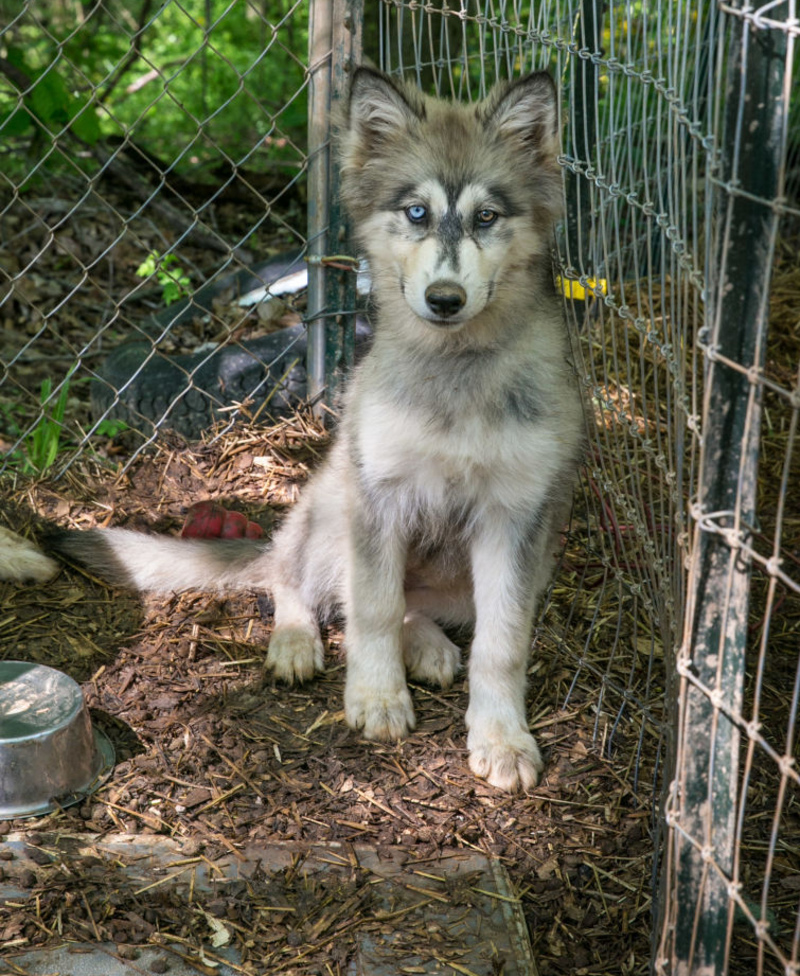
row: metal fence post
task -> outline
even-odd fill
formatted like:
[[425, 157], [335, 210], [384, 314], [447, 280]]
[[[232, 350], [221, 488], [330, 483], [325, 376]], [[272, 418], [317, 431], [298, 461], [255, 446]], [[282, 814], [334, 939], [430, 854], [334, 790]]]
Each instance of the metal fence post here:
[[308, 174], [308, 194], [307, 211], [308, 233], [308, 293], [307, 306], [308, 338], [307, 355], [308, 393], [318, 415], [325, 386], [325, 267], [320, 262], [327, 252], [328, 224], [330, 133], [330, 103], [333, 0], [310, 0], [309, 15]]
[[[595, 165], [595, 144], [597, 125], [597, 78], [599, 69], [596, 63], [585, 56], [578, 54], [574, 59], [573, 97], [570, 104], [571, 152], [576, 163], [583, 161], [591, 171]], [[590, 183], [586, 177], [568, 169], [566, 175], [566, 207], [567, 211], [566, 230], [567, 257], [570, 265], [581, 272], [585, 271], [581, 264], [589, 253], [588, 239], [591, 225], [591, 204]], [[605, 8], [604, 0], [581, 0], [573, 30], [574, 41], [583, 55], [600, 49]]]
[[352, 364], [354, 341], [353, 314], [355, 299], [355, 274], [323, 263], [324, 259], [340, 255], [346, 244], [348, 232], [338, 193], [338, 169], [331, 155], [331, 112], [336, 103], [346, 92], [353, 66], [360, 56], [364, 0], [311, 0], [309, 26], [309, 78], [308, 303], [307, 317], [309, 332], [307, 364], [310, 396], [317, 416], [324, 416], [343, 372]]
[[[326, 373], [327, 385], [326, 402], [330, 405], [344, 374], [353, 365], [355, 338], [356, 275], [347, 269], [346, 264], [338, 268], [328, 267], [326, 279], [326, 304], [332, 315], [327, 321]], [[353, 70], [361, 59], [364, 10], [363, 0], [334, 0], [331, 75], [331, 107], [347, 95]], [[339, 167], [334, 153], [329, 164], [329, 245], [337, 255], [350, 253], [350, 226], [341, 205]]]
[[743, 4], [729, 14], [729, 51], [717, 63], [728, 68], [720, 92], [724, 111], [720, 161], [715, 174], [715, 235], [709, 246], [707, 325], [699, 337], [707, 363], [700, 479], [695, 510], [697, 539], [690, 576], [685, 640], [677, 663], [681, 681], [677, 738], [678, 762], [667, 815], [672, 829], [670, 925], [666, 925], [661, 964], [678, 976], [725, 972], [734, 907], [731, 885], [736, 885], [735, 854], [740, 726], [735, 719], [742, 711], [751, 562], [748, 545], [755, 514], [761, 409], [759, 372], [764, 363], [771, 264], [779, 219], [769, 204], [776, 196], [787, 106], [784, 86], [786, 33], [765, 28], [745, 16]]

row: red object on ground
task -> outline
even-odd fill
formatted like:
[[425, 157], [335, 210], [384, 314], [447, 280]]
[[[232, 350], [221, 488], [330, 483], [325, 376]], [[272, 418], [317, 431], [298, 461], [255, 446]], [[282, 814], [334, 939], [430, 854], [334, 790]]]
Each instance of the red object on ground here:
[[247, 525], [247, 517], [241, 513], [233, 511], [228, 511], [225, 515], [222, 528], [220, 534], [221, 538], [229, 539], [244, 538]]
[[187, 538], [214, 538], [220, 535], [226, 513], [225, 509], [211, 501], [204, 501], [191, 506], [188, 512], [180, 536]]
[[252, 539], [261, 538], [263, 534], [261, 526], [249, 520], [241, 513], [227, 510], [216, 502], [204, 501], [190, 507], [181, 531], [181, 537], [190, 538], [211, 539], [215, 538], [232, 539], [247, 538]]

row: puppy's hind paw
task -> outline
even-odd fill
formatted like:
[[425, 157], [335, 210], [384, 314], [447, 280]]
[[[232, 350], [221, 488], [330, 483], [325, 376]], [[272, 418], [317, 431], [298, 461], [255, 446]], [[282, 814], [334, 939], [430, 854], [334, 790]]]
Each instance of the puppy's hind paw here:
[[324, 666], [324, 649], [319, 633], [302, 628], [289, 626], [276, 628], [271, 637], [266, 660], [266, 667], [273, 671], [276, 678], [290, 684], [311, 679], [317, 671], [322, 671]]
[[460, 651], [433, 620], [421, 614], [409, 613], [404, 621], [402, 638], [404, 662], [409, 677], [414, 680], [445, 688], [450, 686], [460, 666]]
[[345, 712], [348, 725], [357, 730], [361, 730], [363, 736], [368, 739], [382, 741], [396, 741], [406, 737], [415, 726], [415, 717], [410, 695], [407, 688], [393, 692], [360, 694], [346, 689], [345, 698]]
[[504, 741], [494, 741], [484, 740], [470, 733], [468, 738], [469, 758], [469, 765], [474, 774], [483, 779], [496, 788], [509, 792], [524, 791], [535, 788], [538, 783], [544, 764], [535, 739], [529, 733], [519, 733]]
[[55, 576], [60, 569], [60, 565], [38, 550], [34, 543], [0, 526], [0, 580], [43, 583]]

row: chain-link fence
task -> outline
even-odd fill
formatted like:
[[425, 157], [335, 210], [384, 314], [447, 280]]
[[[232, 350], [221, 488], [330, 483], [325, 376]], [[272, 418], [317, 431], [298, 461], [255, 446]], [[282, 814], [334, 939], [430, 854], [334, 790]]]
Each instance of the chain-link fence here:
[[261, 420], [315, 397], [354, 360], [363, 330], [328, 145], [329, 110], [361, 50], [387, 71], [412, 76], [425, 88], [460, 99], [479, 98], [495, 79], [546, 66], [560, 81], [566, 199], [556, 262], [589, 403], [590, 447], [565, 559], [537, 634], [541, 654], [555, 655], [570, 675], [565, 701], [591, 696], [597, 740], [627, 783], [652, 783], [654, 847], [664, 851], [655, 877], [654, 969], [659, 972], [797, 973], [800, 967], [800, 859], [796, 725], [800, 687], [800, 462], [797, 445], [800, 342], [800, 99], [793, 91], [800, 29], [794, 0], [754, 8], [736, 3], [573, 0], [465, 0], [424, 4], [410, 0], [206, 3], [49, 3], [0, 4], [0, 212], [3, 330], [0, 340], [1, 470], [10, 475], [64, 467], [86, 453], [128, 460], [171, 429], [191, 439], [244, 418]]
[[57, 2], [2, 5], [0, 120], [2, 161], [3, 315], [0, 390], [4, 443], [3, 469], [33, 470], [64, 465], [82, 451], [106, 452], [122, 437], [141, 446], [169, 427], [190, 438], [241, 415], [263, 417], [306, 399], [305, 254], [310, 250], [306, 214], [306, 175], [319, 153], [308, 141], [308, 104], [320, 68], [327, 77], [330, 46], [321, 65], [308, 66], [309, 24], [307, 5], [289, 0], [263, 4], [101, 3], [89, 8]]

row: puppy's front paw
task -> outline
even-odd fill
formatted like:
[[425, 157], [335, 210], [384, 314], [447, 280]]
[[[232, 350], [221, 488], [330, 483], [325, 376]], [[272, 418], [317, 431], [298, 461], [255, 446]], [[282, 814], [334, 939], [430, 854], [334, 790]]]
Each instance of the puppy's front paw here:
[[322, 671], [324, 663], [324, 649], [319, 633], [304, 628], [287, 626], [276, 628], [271, 637], [266, 660], [266, 667], [274, 672], [276, 678], [291, 684], [308, 680], [314, 676], [315, 671]]
[[415, 727], [415, 717], [412, 702], [408, 689], [404, 687], [395, 691], [380, 691], [362, 687], [356, 688], [347, 685], [345, 692], [345, 712], [347, 723], [354, 729], [361, 730], [364, 738], [383, 741], [394, 741], [404, 738]]
[[406, 616], [403, 627], [403, 649], [404, 661], [408, 674], [412, 679], [445, 688], [450, 686], [460, 666], [460, 652], [458, 647], [449, 639], [435, 622], [422, 614], [411, 613]]
[[479, 728], [473, 728], [468, 735], [469, 765], [474, 774], [486, 780], [494, 787], [510, 792], [532, 789], [536, 786], [544, 766], [539, 749], [533, 736], [524, 731], [502, 732], [498, 729], [481, 732]]

